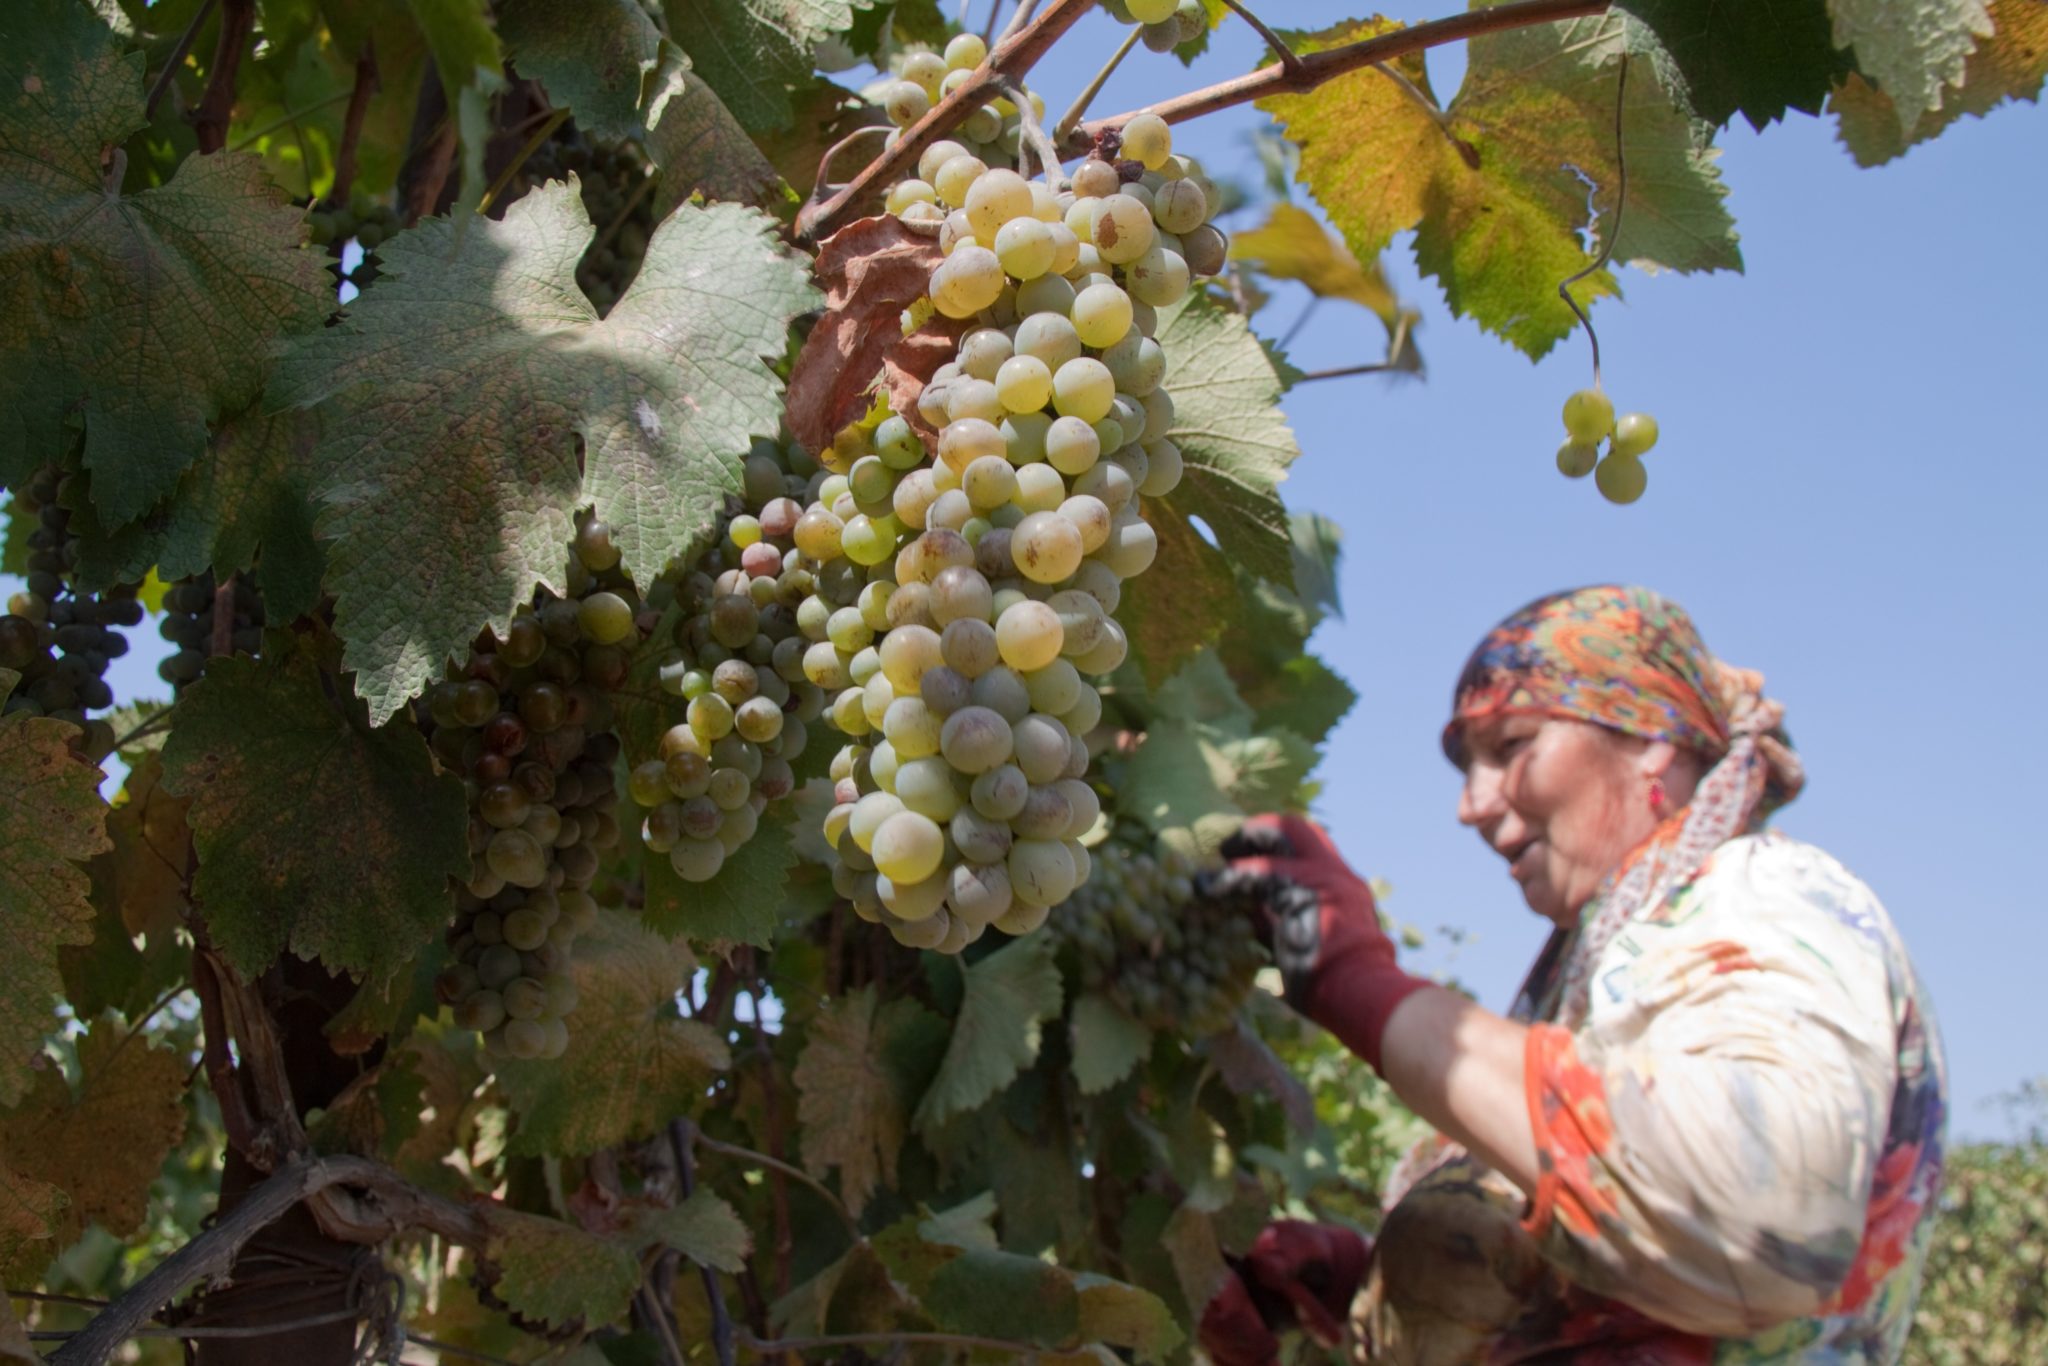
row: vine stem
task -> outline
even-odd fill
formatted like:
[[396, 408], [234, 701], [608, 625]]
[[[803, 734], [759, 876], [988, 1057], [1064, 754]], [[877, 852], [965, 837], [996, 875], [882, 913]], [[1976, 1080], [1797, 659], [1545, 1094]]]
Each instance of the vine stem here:
[[703, 1134], [700, 1129], [696, 1137], [696, 1145], [706, 1150], [768, 1168], [794, 1178], [812, 1189], [835, 1211], [856, 1243], [867, 1241], [857, 1222], [836, 1195], [810, 1174], [778, 1158], [744, 1147], [715, 1140]]
[[1617, 170], [1617, 183], [1612, 225], [1602, 235], [1602, 249], [1594, 261], [1559, 284], [1558, 293], [1586, 329], [1590, 345], [1595, 389], [1601, 388], [1601, 365], [1599, 339], [1590, 317], [1570, 292], [1570, 286], [1600, 270], [1610, 261], [1619, 233], [1627, 192], [1627, 173], [1624, 144], [1625, 94], [1629, 55], [1624, 42], [1618, 70], [1615, 121], [1615, 150]]
[[1142, 36], [1142, 27], [1134, 25], [1123, 41], [1079, 94], [1055, 126], [1053, 136], [1055, 143], [1064, 142], [1085, 115], [1086, 110]]
[[217, 0], [203, 0], [177, 42], [164, 68], [148, 93], [145, 104], [145, 118], [153, 119], [158, 104], [173, 82], [201, 28], [210, 15]]
[[1609, 0], [1518, 0], [1512, 3], [1465, 12], [1304, 56], [1292, 67], [1281, 61], [1261, 67], [1254, 72], [1136, 110], [1083, 124], [1062, 148], [1076, 156], [1088, 150], [1102, 132], [1118, 130], [1139, 112], [1153, 113], [1169, 123], [1182, 122], [1271, 95], [1306, 92], [1340, 76], [1419, 51], [1496, 32], [1603, 13], [1609, 9]]
[[1239, 0], [1221, 0], [1225, 7], [1236, 14], [1255, 30], [1275, 53], [1282, 68], [1291, 70], [1300, 67], [1301, 58], [1261, 19]]
[[209, 154], [223, 150], [235, 98], [237, 77], [244, 50], [254, 30], [256, 17], [255, 0], [223, 0], [216, 47], [209, 84], [192, 116], [199, 152]]
[[361, 56], [356, 61], [355, 77], [336, 155], [334, 179], [327, 197], [330, 203], [345, 205], [350, 198], [357, 167], [358, 148], [362, 127], [370, 100], [381, 88], [380, 74], [375, 58], [373, 41], [366, 38]]
[[521, 148], [518, 154], [506, 166], [487, 189], [478, 204], [476, 212], [481, 215], [487, 212], [497, 197], [518, 173], [527, 161], [570, 116], [571, 110], [566, 106], [552, 112]]
[[1001, 38], [984, 64], [857, 174], [854, 179], [825, 198], [807, 205], [796, 220], [796, 236], [812, 242], [823, 240], [856, 216], [856, 211], [884, 185], [903, 176], [926, 147], [960, 125], [1000, 87], [1004, 78], [1021, 79], [1050, 49], [1057, 40], [1095, 8], [1096, 0], [1054, 0], [1020, 29]]
[[[734, 1330], [715, 1268], [699, 1264], [699, 1272], [712, 1317], [711, 1339], [719, 1366], [735, 1366]], [[696, 1126], [687, 1118], [678, 1118], [668, 1125], [668, 1135], [677, 1167], [679, 1192], [686, 1201], [696, 1190], [694, 1150], [698, 1137]]]

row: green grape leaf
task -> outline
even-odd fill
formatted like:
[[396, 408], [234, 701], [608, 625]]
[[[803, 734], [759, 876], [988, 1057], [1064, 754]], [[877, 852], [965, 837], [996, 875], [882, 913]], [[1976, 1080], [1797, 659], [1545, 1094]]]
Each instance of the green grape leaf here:
[[499, 1299], [520, 1315], [556, 1326], [581, 1325], [596, 1328], [622, 1319], [642, 1278], [639, 1262], [631, 1249], [619, 1242], [597, 1236], [564, 1221], [493, 1206], [488, 1213], [491, 1235], [485, 1255], [502, 1273], [492, 1288]]
[[1170, 1260], [1174, 1276], [1184, 1301], [1197, 1312], [1212, 1299], [1230, 1273], [1230, 1268], [1224, 1260], [1215, 1225], [1209, 1213], [1189, 1202], [1174, 1210], [1157, 1239]]
[[657, 1241], [682, 1253], [694, 1263], [729, 1273], [741, 1272], [752, 1246], [752, 1235], [730, 1205], [710, 1191], [699, 1190], [678, 1206], [642, 1217], [634, 1225], [635, 1236], [643, 1242]]
[[1256, 709], [1254, 727], [1262, 732], [1285, 726], [1311, 745], [1321, 744], [1358, 699], [1353, 687], [1315, 654], [1302, 653], [1285, 660], [1266, 687], [1247, 688], [1246, 698]]
[[[226, 135], [227, 145], [260, 155], [269, 176], [297, 200], [312, 198], [332, 184], [355, 71], [352, 53], [347, 59], [331, 47], [317, 4], [270, 4], [262, 14], [262, 37], [237, 68], [234, 105]], [[368, 150], [364, 136], [356, 144], [359, 159]], [[382, 79], [388, 83], [392, 73], [386, 67]]]
[[2038, 0], [1991, 0], [1990, 11], [1995, 27], [1990, 37], [1978, 43], [1966, 62], [1961, 88], [1947, 91], [1939, 108], [1923, 114], [1909, 126], [1902, 125], [1899, 109], [1892, 97], [1861, 75], [1851, 74], [1835, 89], [1828, 104], [1838, 119], [1839, 137], [1860, 166], [1871, 167], [1892, 160], [1917, 143], [1928, 140], [1964, 116], [1982, 117], [2007, 100], [2036, 101], [2048, 72], [2048, 5]]
[[1125, 1078], [1151, 1052], [1152, 1032], [1106, 996], [1092, 992], [1076, 998], [1071, 1021], [1073, 1073], [1083, 1095], [1100, 1094]]
[[967, 1248], [941, 1266], [932, 1277], [929, 1293], [920, 1299], [943, 1330], [1054, 1347], [1071, 1343], [1080, 1331], [1080, 1302], [1072, 1275], [1035, 1257], [981, 1248]]
[[0, 846], [8, 854], [0, 873], [0, 942], [8, 946], [0, 958], [0, 1105], [16, 1101], [31, 1081], [29, 1061], [54, 1021], [53, 998], [62, 988], [58, 957], [63, 948], [90, 942], [95, 913], [88, 899], [90, 881], [80, 864], [111, 847], [104, 826], [106, 808], [97, 791], [102, 772], [71, 747], [80, 732], [69, 723], [15, 712], [0, 718]]
[[1829, 0], [1835, 46], [1853, 51], [1859, 72], [1892, 99], [1901, 124], [1909, 127], [1943, 107], [1945, 87], [1964, 84], [1967, 61], [1980, 39], [1993, 33], [1987, 0]]
[[719, 1033], [705, 1024], [680, 1018], [675, 997], [689, 982], [697, 961], [684, 944], [664, 940], [622, 913], [605, 912], [598, 928], [576, 941], [573, 968], [580, 1001], [571, 1019], [568, 1052], [554, 1060], [500, 1060], [495, 1069], [518, 1120], [510, 1148], [520, 1154], [581, 1154], [640, 1137], [700, 1104], [710, 1076], [730, 1067], [730, 1049]]
[[1285, 201], [1274, 205], [1265, 223], [1258, 228], [1237, 233], [1230, 241], [1229, 256], [1271, 277], [1299, 281], [1318, 298], [1351, 301], [1375, 313], [1391, 330], [1401, 312], [1399, 303], [1376, 261], [1369, 270], [1308, 211]]
[[646, 116], [648, 155], [661, 172], [655, 191], [654, 216], [658, 222], [696, 193], [712, 200], [735, 201], [770, 210], [788, 197], [779, 174], [709, 84], [692, 72], [688, 55], [671, 42], [662, 41], [659, 66], [652, 78]]
[[1079, 1296], [1079, 1335], [1085, 1340], [1129, 1348], [1140, 1362], [1164, 1361], [1183, 1341], [1185, 1336], [1166, 1303], [1148, 1290], [1098, 1274], [1085, 1272], [1076, 1274], [1072, 1279]]
[[1224, 634], [1232, 622], [1223, 612], [1187, 611], [1188, 602], [1225, 603], [1238, 592], [1237, 580], [1227, 559], [1201, 536], [1174, 503], [1179, 491], [1165, 499], [1152, 499], [1144, 514], [1153, 529], [1159, 551], [1143, 575], [1126, 582], [1116, 615], [1126, 632], [1131, 654], [1149, 685], [1162, 682]]
[[1241, 739], [1229, 740], [1216, 747], [1230, 774], [1226, 790], [1234, 804], [1248, 812], [1286, 810], [1306, 805], [1300, 789], [1319, 759], [1312, 744], [1282, 725]]
[[895, 1326], [895, 1316], [903, 1307], [902, 1300], [873, 1244], [861, 1241], [771, 1305], [771, 1323], [781, 1335], [806, 1336], [829, 1332], [885, 1331]]
[[1835, 47], [1826, 0], [1777, 0], [1770, 4], [1723, 4], [1708, 0], [1624, 0], [1616, 8], [1648, 24], [1681, 72], [1692, 109], [1715, 126], [1727, 125], [1739, 111], [1758, 131], [1791, 109], [1818, 115], [1830, 88], [1852, 70], [1851, 56]]
[[929, 1019], [937, 1019], [911, 1000], [882, 1007], [871, 985], [823, 1006], [809, 1023], [804, 1047], [791, 1074], [797, 1090], [803, 1160], [806, 1170], [822, 1178], [830, 1168], [838, 1167], [841, 1199], [857, 1218], [879, 1184], [896, 1185], [896, 1158], [904, 1145], [907, 1128], [907, 1098], [885, 1055], [892, 1008], [900, 1004]]
[[88, 866], [95, 916], [91, 943], [61, 947], [58, 956], [67, 1000], [75, 1012], [89, 1018], [111, 1010], [138, 1016], [185, 976], [190, 960], [176, 938], [186, 904], [184, 888], [191, 871], [190, 835], [186, 823], [187, 801], [170, 795], [160, 787], [161, 763], [155, 752], [138, 756], [105, 823], [112, 848], [94, 857]]
[[1294, 592], [1301, 604], [1318, 620], [1323, 614], [1342, 616], [1337, 570], [1342, 551], [1342, 529], [1337, 523], [1319, 513], [1297, 513], [1290, 520], [1294, 545]]
[[648, 926], [669, 939], [685, 936], [696, 943], [729, 942], [768, 948], [789, 907], [789, 875], [798, 861], [789, 821], [782, 812], [763, 817], [754, 836], [726, 858], [718, 873], [707, 882], [689, 883], [676, 874], [667, 856], [646, 851], [643, 864], [646, 894], [643, 916]]
[[572, 109], [579, 129], [612, 142], [638, 136], [642, 129], [639, 108], [643, 79], [654, 68], [661, 32], [638, 0], [607, 0], [570, 6], [551, 0], [499, 0], [495, 7], [498, 34], [517, 73], [540, 81], [553, 107]]
[[787, 323], [815, 300], [804, 262], [775, 243], [771, 219], [735, 205], [681, 208], [656, 229], [635, 283], [602, 322], [573, 278], [592, 231], [573, 182], [543, 184], [513, 204], [502, 221], [474, 221], [460, 237], [449, 220], [430, 220], [381, 246], [382, 276], [339, 325], [302, 339], [280, 363], [273, 394], [286, 403], [330, 405], [319, 452], [336, 626], [374, 722], [388, 717], [484, 625], [502, 631], [537, 582], [561, 592], [573, 510], [589, 502], [612, 527], [628, 573], [643, 584], [710, 535], [752, 435], [776, 431], [780, 385], [762, 360], [783, 354]]
[[[1539, 358], [1577, 324], [1557, 292], [1558, 283], [1590, 264], [1579, 234], [1590, 226], [1588, 181], [1603, 212], [1599, 232], [1613, 219], [1617, 80], [1623, 51], [1631, 53], [1621, 139], [1630, 173], [1614, 255], [1684, 272], [1742, 266], [1705, 126], [1691, 117], [1674, 66], [1645, 26], [1611, 15], [1489, 34], [1472, 40], [1467, 74], [1450, 109], [1438, 112], [1419, 56], [1353, 73], [1305, 95], [1280, 96], [1259, 102], [1302, 148], [1302, 175], [1360, 260], [1376, 255], [1397, 232], [1415, 227], [1418, 264], [1443, 283], [1451, 308]], [[1371, 20], [1299, 36], [1300, 50], [1311, 51], [1387, 30], [1385, 22]], [[1600, 270], [1574, 286], [1582, 305], [1617, 290], [1611, 276]]]
[[69, 1203], [56, 1220], [55, 1237], [60, 1247], [74, 1241], [92, 1221], [120, 1240], [139, 1229], [147, 1211], [150, 1186], [168, 1153], [178, 1144], [185, 1128], [184, 1090], [191, 1063], [176, 1050], [151, 1046], [144, 1039], [131, 1038], [124, 1020], [112, 1014], [100, 1018], [78, 1043], [78, 1084], [75, 1089], [55, 1066], [39, 1070], [32, 1089], [17, 1108], [0, 1116], [0, 1165], [32, 1180], [50, 1183], [66, 1193]]
[[1191, 829], [1207, 818], [1243, 814], [1227, 794], [1233, 778], [1232, 767], [1206, 729], [1178, 719], [1154, 719], [1133, 756], [1124, 764], [1118, 788], [1118, 808], [1158, 832], [1179, 828]]
[[1191, 293], [1183, 304], [1161, 316], [1157, 337], [1169, 360], [1163, 383], [1172, 395], [1176, 416], [1171, 434], [1186, 462], [1183, 483], [1168, 496], [1178, 512], [1206, 521], [1223, 556], [1260, 576], [1290, 587], [1293, 567], [1290, 529], [1276, 490], [1300, 450], [1278, 404], [1284, 386], [1271, 358], [1254, 337], [1245, 318], [1202, 293]]
[[688, 53], [698, 74], [711, 86], [749, 134], [764, 134], [793, 126], [796, 116], [789, 91], [806, 84], [813, 71], [812, 48], [818, 39], [850, 28], [856, 6], [845, 0], [665, 0], [668, 31]]
[[1050, 935], [1030, 935], [1016, 940], [964, 969], [964, 995], [944, 1059], [918, 1105], [912, 1121], [921, 1132], [934, 1132], [950, 1118], [974, 1110], [1006, 1087], [1038, 1057], [1042, 1022], [1059, 1014], [1063, 990]]
[[1080, 1175], [1083, 1159], [1074, 1147], [1074, 1123], [1063, 1094], [1046, 1087], [1044, 1073], [1030, 1073], [1027, 1080], [972, 1116], [972, 1143], [1002, 1209], [1002, 1246], [1009, 1251], [1035, 1256], [1048, 1250], [1081, 1245], [1090, 1236], [1089, 1218]]
[[204, 449], [209, 423], [246, 405], [260, 392], [271, 346], [282, 333], [317, 325], [332, 300], [321, 256], [301, 249], [300, 219], [250, 155], [230, 153], [186, 158], [169, 184], [128, 196], [108, 193], [104, 154], [142, 124], [143, 54], [123, 55], [120, 42], [88, 7], [73, 0], [18, 0], [0, 17], [0, 223], [0, 311], [11, 321], [0, 348], [0, 482], [14, 487], [67, 447], [66, 426], [83, 416], [85, 467], [96, 475], [97, 510], [110, 526], [132, 520], [165, 496]]
[[[330, 60], [347, 67], [349, 82], [354, 82], [356, 61], [365, 54], [373, 55], [380, 89], [366, 107], [357, 150], [355, 186], [366, 194], [383, 197], [395, 184], [411, 143], [411, 129], [426, 71], [432, 57], [419, 26], [412, 20], [407, 0], [315, 0]], [[296, 104], [277, 110], [279, 116], [306, 106]]]
[[269, 415], [253, 408], [226, 420], [212, 435], [206, 457], [189, 468], [170, 497], [136, 521], [111, 533], [82, 535], [79, 574], [84, 585], [100, 587], [139, 580], [152, 566], [167, 581], [212, 572], [219, 576], [255, 569], [269, 618], [284, 623], [312, 609], [319, 597], [323, 555], [314, 537], [311, 492], [314, 453], [319, 433], [317, 414], [294, 410]]
[[205, 906], [211, 939], [232, 966], [251, 978], [284, 951], [381, 984], [406, 963], [450, 918], [447, 880], [468, 874], [467, 806], [459, 780], [437, 771], [419, 732], [405, 718], [372, 730], [360, 702], [336, 695], [329, 680], [309, 661], [298, 658], [281, 667], [239, 656], [212, 660], [205, 678], [185, 691], [163, 757], [165, 790], [191, 799], [188, 815], [199, 860], [193, 893]]
[[40, 1246], [56, 1238], [69, 1201], [59, 1186], [14, 1171], [4, 1159], [0, 1159], [0, 1273], [13, 1277], [35, 1278], [57, 1248]]

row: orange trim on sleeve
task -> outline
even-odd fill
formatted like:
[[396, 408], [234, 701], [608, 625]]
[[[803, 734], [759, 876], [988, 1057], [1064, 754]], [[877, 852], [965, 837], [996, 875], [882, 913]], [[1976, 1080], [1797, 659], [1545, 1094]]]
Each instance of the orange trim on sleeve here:
[[1595, 1179], [1599, 1161], [1613, 1143], [1614, 1131], [1601, 1077], [1579, 1059], [1571, 1032], [1554, 1024], [1536, 1024], [1529, 1027], [1525, 1049], [1524, 1086], [1539, 1169], [1538, 1185], [1522, 1227], [1539, 1240], [1550, 1231], [1553, 1221], [1561, 1221], [1567, 1233], [1586, 1238], [1598, 1236], [1600, 1216], [1617, 1212], [1617, 1207]]

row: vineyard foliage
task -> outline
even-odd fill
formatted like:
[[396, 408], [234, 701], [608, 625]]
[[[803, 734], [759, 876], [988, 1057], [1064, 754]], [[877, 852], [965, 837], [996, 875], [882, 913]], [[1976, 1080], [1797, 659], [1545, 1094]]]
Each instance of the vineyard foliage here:
[[[1264, 950], [1202, 874], [1246, 814], [1307, 807], [1322, 743], [1357, 696], [1307, 645], [1336, 602], [1337, 526], [1280, 499], [1297, 446], [1279, 404], [1303, 374], [1250, 318], [1285, 283], [1376, 317], [1394, 370], [1418, 371], [1412, 321], [1377, 262], [1404, 233], [1451, 309], [1537, 358], [1577, 326], [1557, 284], [1591, 266], [1577, 300], [1619, 295], [1622, 264], [1685, 272], [1742, 268], [1712, 140], [1722, 125], [1828, 112], [1865, 165], [2040, 88], [2048, 56], [2042, 0], [1799, 0], [1774, 6], [1537, 0], [1414, 28], [1373, 16], [1271, 38], [1292, 50], [1263, 85], [1161, 114], [1257, 98], [1268, 183], [1239, 186], [1170, 151], [1166, 122], [1129, 115], [1060, 121], [1026, 78], [1094, 0], [959, 15], [927, 0], [11, 0], [0, 16], [0, 483], [7, 491], [4, 568], [21, 579], [0, 628], [0, 1263], [8, 1286], [61, 1297], [0, 1300], [0, 1359], [33, 1360], [28, 1328], [60, 1341], [124, 1291], [143, 1360], [173, 1360], [181, 1324], [211, 1360], [243, 1360], [204, 1327], [290, 1320], [307, 1361], [347, 1360], [355, 1344], [580, 1364], [730, 1359], [735, 1343], [851, 1362], [900, 1340], [921, 1359], [1180, 1360], [1228, 1257], [1282, 1212], [1374, 1225], [1376, 1180], [1413, 1127], [1381, 1087], [1259, 985]], [[174, 1249], [249, 1238], [228, 1215], [266, 1181], [307, 1180], [310, 1210], [223, 1252], [299, 1270], [133, 1290]], [[1149, 59], [1195, 62], [1232, 6], [1106, 0]], [[133, 650], [163, 656], [155, 697], [114, 698], [108, 662]], [[1468, 36], [1470, 63], [1455, 96], [1432, 89], [1423, 50]]]

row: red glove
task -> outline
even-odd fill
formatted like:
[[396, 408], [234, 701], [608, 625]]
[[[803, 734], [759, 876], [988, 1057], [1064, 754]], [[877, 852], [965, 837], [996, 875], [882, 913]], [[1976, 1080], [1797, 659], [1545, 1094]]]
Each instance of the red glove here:
[[1364, 1275], [1371, 1248], [1356, 1232], [1337, 1226], [1284, 1219], [1263, 1229], [1244, 1259], [1233, 1261], [1233, 1273], [1204, 1309], [1199, 1328], [1199, 1341], [1216, 1366], [1276, 1366], [1279, 1349], [1278, 1332], [1298, 1326], [1322, 1347], [1333, 1348], [1341, 1342], [1350, 1304]]
[[1407, 995], [1432, 984], [1400, 970], [1393, 945], [1381, 928], [1369, 886], [1352, 871], [1322, 828], [1299, 816], [1255, 815], [1222, 848], [1231, 865], [1224, 877], [1254, 890], [1272, 917], [1272, 945], [1290, 1004], [1330, 1032], [1377, 1071], [1381, 1065], [1381, 1041], [1388, 1018]]

